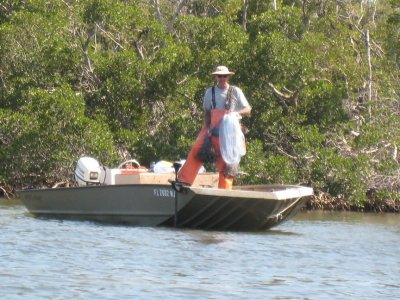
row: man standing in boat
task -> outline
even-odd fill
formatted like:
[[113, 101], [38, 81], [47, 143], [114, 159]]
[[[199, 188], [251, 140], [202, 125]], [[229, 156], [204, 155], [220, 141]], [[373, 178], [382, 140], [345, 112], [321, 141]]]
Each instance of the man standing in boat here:
[[203, 126], [196, 140], [189, 153], [186, 161], [178, 173], [178, 181], [192, 185], [199, 170], [204, 162], [198, 159], [198, 154], [202, 147], [207, 136], [209, 136], [215, 151], [219, 176], [219, 182], [218, 187], [222, 189], [232, 189], [233, 183], [233, 177], [226, 172], [226, 164], [221, 156], [219, 140], [219, 128], [224, 115], [231, 112], [235, 112], [240, 116], [249, 116], [251, 112], [251, 107], [248, 102], [241, 89], [235, 86], [229, 85], [229, 79], [234, 73], [230, 71], [226, 66], [218, 66], [212, 74], [216, 81], [216, 85], [207, 89], [204, 96], [203, 105], [205, 113]]

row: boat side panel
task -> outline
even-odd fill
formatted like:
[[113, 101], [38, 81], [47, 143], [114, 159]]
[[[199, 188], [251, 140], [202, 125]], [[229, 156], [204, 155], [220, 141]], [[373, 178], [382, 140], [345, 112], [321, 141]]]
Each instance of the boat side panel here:
[[[263, 199], [255, 199], [253, 198], [247, 199], [231, 197], [225, 197], [205, 195], [195, 195], [188, 204], [179, 211], [178, 218], [178, 226], [183, 227], [197, 228], [215, 230], [237, 230], [241, 231], [252, 230], [264, 230], [273, 227], [294, 216], [298, 211], [307, 201], [309, 197], [292, 198], [283, 200]], [[169, 219], [164, 225], [171, 225], [173, 220]]]
[[[51, 189], [24, 191], [20, 192], [19, 196], [24, 204], [32, 214], [40, 216], [52, 216], [67, 219], [83, 219], [90, 220], [129, 223], [137, 225], [146, 225], [151, 226], [158, 225], [174, 215], [175, 207], [175, 191], [168, 185], [163, 186], [157, 185], [122, 185], [120, 186], [104, 186], [73, 188]], [[187, 203], [187, 197], [180, 197], [178, 210]]]

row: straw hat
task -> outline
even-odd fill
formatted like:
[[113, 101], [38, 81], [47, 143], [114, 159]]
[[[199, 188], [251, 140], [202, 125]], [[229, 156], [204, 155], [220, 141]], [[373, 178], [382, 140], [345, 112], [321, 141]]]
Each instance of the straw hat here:
[[234, 72], [230, 72], [228, 68], [225, 66], [217, 66], [215, 70], [211, 75], [231, 75], [235, 74]]

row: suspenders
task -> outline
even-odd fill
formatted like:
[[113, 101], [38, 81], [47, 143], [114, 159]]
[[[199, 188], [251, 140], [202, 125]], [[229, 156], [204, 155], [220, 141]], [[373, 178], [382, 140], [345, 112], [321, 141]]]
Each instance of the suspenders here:
[[[230, 86], [228, 89], [225, 104], [225, 109], [233, 109], [232, 104], [236, 104], [237, 103], [232, 103], [232, 95], [234, 88], [234, 86]], [[215, 86], [213, 86], [212, 89], [212, 109], [214, 109], [216, 108], [215, 91]]]
[[212, 89], [212, 109], [215, 109], [216, 107], [215, 92], [215, 86], [213, 86]]

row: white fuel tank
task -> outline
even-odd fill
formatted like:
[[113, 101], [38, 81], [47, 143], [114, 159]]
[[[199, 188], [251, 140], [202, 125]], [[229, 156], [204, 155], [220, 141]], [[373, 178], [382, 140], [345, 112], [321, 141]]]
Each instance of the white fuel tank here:
[[102, 169], [99, 163], [96, 159], [89, 157], [82, 157], [78, 160], [77, 165], [74, 174], [76, 182], [77, 182], [78, 186], [84, 186], [89, 185], [100, 184], [100, 178], [102, 170]]

